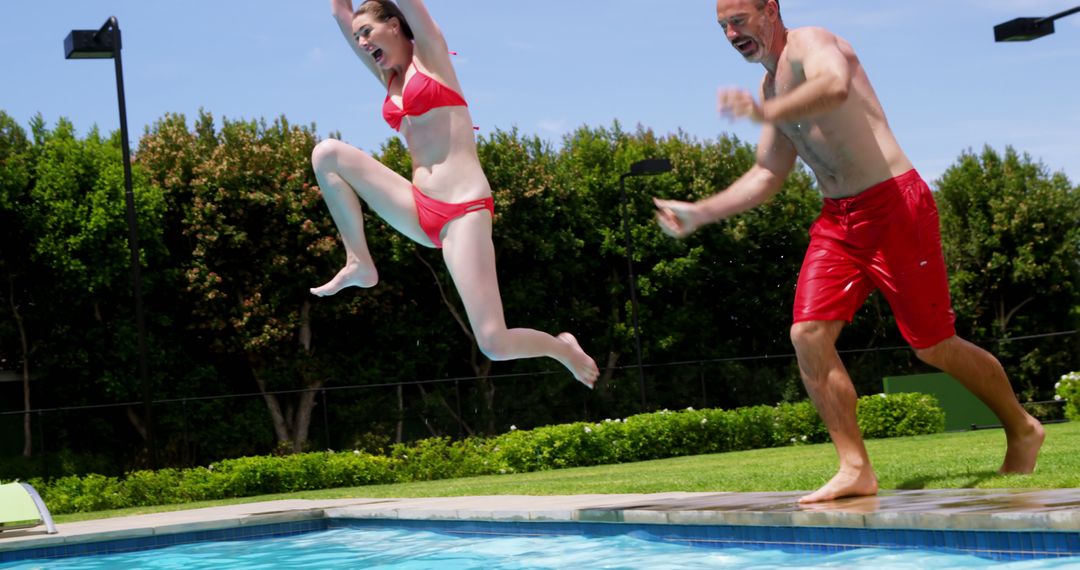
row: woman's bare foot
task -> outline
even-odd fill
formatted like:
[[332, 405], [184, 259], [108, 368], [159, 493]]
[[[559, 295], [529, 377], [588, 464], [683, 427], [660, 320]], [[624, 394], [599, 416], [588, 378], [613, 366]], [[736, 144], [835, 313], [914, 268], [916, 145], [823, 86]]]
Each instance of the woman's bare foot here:
[[591, 389], [599, 375], [599, 370], [594, 360], [587, 354], [583, 350], [574, 336], [566, 331], [557, 336], [558, 339], [566, 343], [571, 346], [570, 358], [562, 363], [573, 373], [575, 379]]
[[875, 495], [878, 491], [878, 482], [872, 468], [868, 467], [855, 471], [847, 471], [842, 469], [827, 483], [816, 491], [799, 499], [799, 504], [805, 504], [829, 501], [846, 497]]
[[1007, 432], [1007, 449], [1004, 461], [998, 472], [1002, 474], [1031, 474], [1035, 469], [1038, 453], [1045, 438], [1045, 432], [1040, 422], [1034, 418], [1029, 416], [1023, 431], [1017, 434], [1011, 434]]
[[325, 284], [319, 287], [310, 289], [311, 293], [321, 297], [333, 295], [347, 287], [354, 286], [365, 288], [373, 287], [378, 281], [378, 272], [374, 266], [365, 266], [359, 263], [348, 262], [344, 268], [340, 270], [336, 276]]

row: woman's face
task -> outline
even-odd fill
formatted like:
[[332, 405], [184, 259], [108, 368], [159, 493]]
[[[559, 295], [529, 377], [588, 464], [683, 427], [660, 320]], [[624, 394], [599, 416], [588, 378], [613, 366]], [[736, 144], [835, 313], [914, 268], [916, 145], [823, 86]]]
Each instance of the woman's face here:
[[352, 22], [354, 39], [359, 47], [371, 55], [378, 66], [384, 69], [388, 69], [398, 64], [404, 50], [402, 50], [404, 36], [395, 17], [381, 23], [372, 14], [364, 13], [355, 17]]

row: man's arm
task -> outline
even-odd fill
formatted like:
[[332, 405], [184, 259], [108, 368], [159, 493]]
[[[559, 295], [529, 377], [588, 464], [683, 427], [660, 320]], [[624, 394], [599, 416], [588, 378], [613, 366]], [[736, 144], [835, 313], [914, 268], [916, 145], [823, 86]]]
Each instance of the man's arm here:
[[772, 123], [779, 122], [788, 123], [830, 111], [840, 106], [849, 96], [852, 78], [852, 63], [841, 49], [835, 35], [821, 28], [805, 28], [789, 35], [790, 57], [799, 60], [802, 65], [806, 81], [789, 92], [766, 101], [761, 106], [762, 121]]
[[725, 190], [694, 203], [654, 199], [658, 212], [658, 222], [665, 233], [677, 238], [682, 238], [692, 233], [702, 226], [722, 220], [760, 205], [779, 192], [792, 169], [797, 155], [794, 146], [774, 125], [767, 124], [763, 127], [757, 150], [755, 164], [737, 180]]

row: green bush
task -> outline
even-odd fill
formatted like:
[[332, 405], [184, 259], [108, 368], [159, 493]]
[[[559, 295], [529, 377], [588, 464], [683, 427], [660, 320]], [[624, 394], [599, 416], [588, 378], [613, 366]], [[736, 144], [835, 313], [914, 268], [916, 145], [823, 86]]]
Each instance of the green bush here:
[[[463, 477], [497, 473], [522, 472], [638, 461], [827, 441], [828, 433], [810, 402], [730, 409], [663, 411], [636, 415], [625, 419], [555, 425], [524, 431], [515, 429], [494, 438], [468, 438], [457, 442], [445, 437], [393, 445], [386, 457], [362, 452], [318, 452], [281, 456], [246, 457], [221, 461], [210, 466], [182, 470], [136, 471], [121, 479], [99, 475], [68, 476], [50, 481], [32, 481], [55, 514], [239, 497], [330, 488]], [[933, 397], [921, 394], [898, 394], [862, 397], [858, 403], [858, 422], [866, 438], [890, 437], [943, 432], [944, 415]]]
[[1056, 400], [1065, 400], [1065, 415], [1069, 420], [1076, 421], [1080, 421], [1080, 371], [1064, 374], [1055, 385], [1056, 392], [1055, 397]]
[[498, 468], [491, 458], [490, 442], [482, 438], [469, 438], [456, 442], [447, 437], [436, 437], [422, 440], [409, 444], [396, 444], [391, 447], [390, 456], [395, 463], [398, 479], [404, 481], [434, 480], [496, 473]]
[[918, 435], [944, 432], [945, 415], [934, 396], [920, 393], [899, 393], [889, 395], [883, 394], [863, 397], [858, 400], [858, 424], [864, 438], [869, 439]]
[[810, 400], [796, 403], [783, 403], [778, 405], [776, 411], [776, 428], [778, 432], [778, 437], [783, 444], [810, 444], [828, 441], [828, 431]]
[[[540, 427], [529, 431], [514, 430], [495, 439], [496, 462], [510, 473], [647, 460], [689, 455], [753, 449], [793, 444], [820, 443], [828, 440], [828, 432], [810, 401], [801, 403], [749, 407], [733, 410], [663, 411], [596, 423], [579, 423]], [[944, 414], [933, 397], [920, 394], [865, 396], [858, 401], [859, 424], [867, 438], [892, 437], [942, 432], [944, 428]]]
[[142, 506], [169, 504], [183, 501], [178, 494], [179, 484], [183, 477], [183, 472], [175, 469], [162, 469], [157, 471], [138, 471], [130, 473], [125, 478], [121, 487], [126, 503]]
[[225, 460], [213, 465], [208, 469], [214, 473], [208, 479], [210, 494], [219, 497], [243, 497], [263, 494], [280, 493], [348, 486], [397, 482], [400, 478], [394, 473], [400, 462], [392, 458], [375, 456], [359, 452], [336, 453], [330, 452], [315, 452], [283, 456], [249, 457]]
[[117, 478], [93, 474], [82, 476], [65, 476], [46, 484], [38, 480], [31, 480], [31, 483], [43, 498], [52, 513], [87, 512], [132, 506], [121, 491], [121, 484]]

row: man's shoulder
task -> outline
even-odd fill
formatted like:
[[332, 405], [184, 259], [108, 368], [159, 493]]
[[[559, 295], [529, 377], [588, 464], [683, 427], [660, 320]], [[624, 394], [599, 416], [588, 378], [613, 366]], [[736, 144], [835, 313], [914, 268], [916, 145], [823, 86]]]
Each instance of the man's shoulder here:
[[826, 28], [814, 26], [805, 26], [797, 28], [789, 28], [787, 37], [788, 43], [795, 42], [809, 42], [832, 39], [836, 39], [838, 36]]
[[799, 28], [789, 29], [784, 57], [790, 60], [802, 60], [807, 54], [814, 53], [822, 49], [840, 45], [848, 45], [842, 38], [825, 28], [808, 26]]

